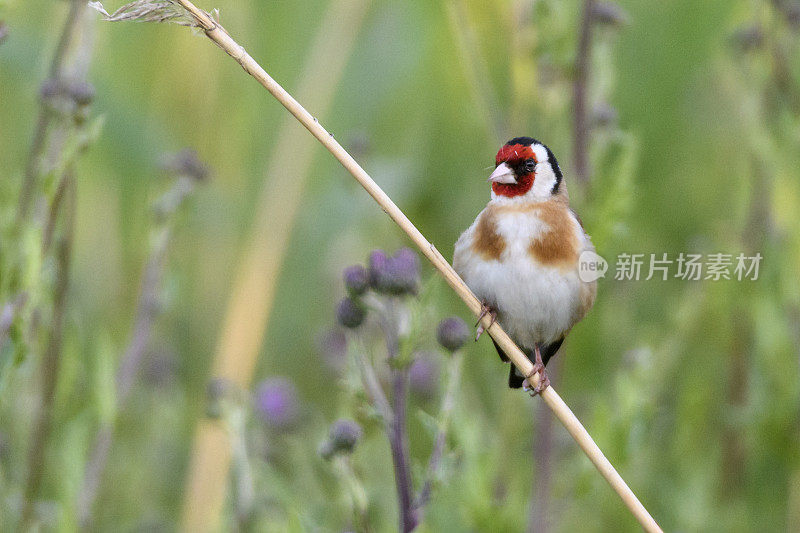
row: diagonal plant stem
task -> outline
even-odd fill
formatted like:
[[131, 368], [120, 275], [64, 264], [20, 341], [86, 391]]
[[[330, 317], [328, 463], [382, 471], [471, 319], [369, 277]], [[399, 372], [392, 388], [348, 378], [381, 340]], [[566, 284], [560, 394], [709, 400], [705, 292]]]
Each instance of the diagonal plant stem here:
[[[553, 530], [550, 518], [550, 511], [553, 464], [553, 431], [552, 416], [540, 402], [532, 411], [532, 417], [536, 420], [534, 424], [534, 436], [531, 448], [534, 466], [532, 480], [531, 497], [529, 503], [529, 515], [527, 529], [528, 533], [547, 533]], [[551, 385], [555, 383], [566, 356], [563, 346], [554, 360], [551, 360]]]
[[[401, 228], [441, 274], [456, 293], [476, 316], [480, 315], [481, 303], [437, 249], [423, 235], [401, 210], [370, 176], [319, 122], [263, 69], [227, 32], [211, 15], [199, 9], [188, 0], [173, 0], [185, 8], [197, 21], [197, 27], [201, 28], [209, 38], [235, 60], [282, 104], [342, 165], [362, 186], [391, 218]], [[581, 423], [553, 388], [548, 386], [541, 396], [594, 465], [621, 498], [632, 514], [649, 533], [662, 530], [605, 456]], [[540, 377], [533, 373], [533, 364], [499, 325], [486, 316], [481, 321], [489, 334], [517, 368], [537, 386]]]
[[[232, 381], [243, 389], [249, 386], [272, 310], [277, 285], [293, 228], [310, 174], [317, 145], [296, 123], [292, 117], [286, 116], [280, 128], [265, 174], [269, 181], [262, 190], [254, 218], [234, 279], [213, 363], [212, 375]], [[371, 4], [370, 0], [335, 0], [324, 17], [300, 76], [299, 94], [317, 111], [324, 114], [330, 106], [340, 79], [352, 50], [360, 27]], [[229, 440], [224, 430], [212, 421], [201, 419], [195, 434], [191, 462], [187, 477], [187, 490], [183, 507], [183, 526], [186, 530], [205, 531], [215, 529], [224, 499], [227, 475], [231, 458]]]

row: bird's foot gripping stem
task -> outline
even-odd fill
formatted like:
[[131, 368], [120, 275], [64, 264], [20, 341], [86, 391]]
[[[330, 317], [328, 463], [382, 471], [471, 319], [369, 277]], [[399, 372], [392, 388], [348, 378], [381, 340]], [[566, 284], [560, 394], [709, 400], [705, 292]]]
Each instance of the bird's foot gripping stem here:
[[[485, 330], [490, 328], [495, 322], [497, 317], [497, 312], [485, 302], [481, 302], [481, 312], [475, 325], [477, 327], [475, 341], [477, 341]], [[489, 326], [485, 328], [481, 322], [485, 316], [487, 316], [488, 314], [491, 318]]]
[[[523, 389], [531, 394], [532, 397], [541, 394], [546, 388], [550, 386], [550, 381], [543, 363], [539, 347], [535, 346], [535, 361], [531, 371], [523, 382]], [[533, 376], [538, 373], [539, 375], [539, 380], [538, 384], [532, 387]]]

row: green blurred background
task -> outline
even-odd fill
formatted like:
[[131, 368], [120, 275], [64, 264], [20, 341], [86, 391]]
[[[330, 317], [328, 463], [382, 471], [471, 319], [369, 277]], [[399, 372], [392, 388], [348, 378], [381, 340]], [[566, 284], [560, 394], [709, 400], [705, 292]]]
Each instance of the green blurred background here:
[[[619, 253], [762, 253], [757, 281], [616, 281], [612, 270], [600, 283], [596, 306], [572, 333], [553, 370], [554, 385], [662, 527], [670, 531], [800, 531], [800, 280], [800, 180], [800, 7], [790, 0], [598, 3], [588, 59], [589, 177], [576, 180], [572, 93], [583, 3], [571, 0], [357, 2], [222, 0], [199, 7], [219, 9], [222, 24], [272, 76], [304, 103], [354, 156], [445, 256], [488, 199], [486, 178], [499, 145], [515, 135], [531, 135], [547, 143], [560, 160], [573, 203], [601, 255], [612, 261]], [[15, 319], [0, 356], [0, 530], [17, 527], [25, 505], [31, 447], [44, 448], [31, 528], [68, 531], [82, 526], [78, 511], [87, 459], [99, 427], [111, 419], [115, 438], [86, 529], [101, 531], [175, 530], [190, 499], [186, 483], [198, 424], [222, 425], [208, 418], [208, 384], [244, 258], [255, 247], [272, 267], [243, 317], [269, 317], [239, 324], [250, 332], [267, 323], [251, 383], [227, 392], [244, 422], [256, 511], [246, 525], [236, 520], [236, 480], [222, 483], [222, 515], [210, 530], [342, 531], [352, 526], [340, 480], [317, 452], [331, 421], [343, 416], [359, 419], [366, 432], [351, 460], [369, 498], [369, 520], [375, 532], [396, 528], [396, 506], [389, 450], [379, 424], [369, 418], [320, 355], [319, 335], [335, 326], [335, 304], [344, 293], [340, 272], [378, 247], [390, 251], [411, 243], [349, 175], [257, 84], [200, 33], [169, 25], [101, 22], [99, 13], [87, 14], [80, 34], [93, 39], [80, 53], [96, 92], [85, 123], [65, 128], [67, 139], [91, 132], [87, 151], [74, 156], [75, 232], [50, 432], [44, 445], [31, 436], [46, 387], [42, 383], [57, 268], [53, 253], [38, 257], [44, 205], [52, 201], [56, 171], [41, 177], [40, 207], [22, 227], [14, 216], [41, 101], [39, 94], [71, 2], [5, 0], [0, 9], [8, 34], [0, 44], [0, 255], [0, 305], [28, 290], [31, 304]], [[487, 338], [467, 347], [444, 473], [420, 527], [421, 531], [637, 531], [638, 525], [570, 438], [536, 400], [506, 388], [506, 374]], [[158, 167], [165, 154], [190, 146], [212, 172], [168, 223], [172, 232], [158, 295], [159, 306], [139, 377], [124, 408], [114, 409], [114, 374], [132, 335], [143, 270], [163, 222], [153, 218], [152, 205], [174, 182]], [[262, 423], [246, 391], [269, 376], [283, 376], [297, 387], [299, 421], [280, 432]], [[431, 328], [419, 335], [432, 349], [435, 320], [450, 314], [472, 317], [427, 264], [423, 266]], [[437, 413], [437, 401], [412, 396], [410, 418], [412, 463], [418, 480], [432, 444], [421, 412]], [[534, 448], [547, 469], [535, 468]]]

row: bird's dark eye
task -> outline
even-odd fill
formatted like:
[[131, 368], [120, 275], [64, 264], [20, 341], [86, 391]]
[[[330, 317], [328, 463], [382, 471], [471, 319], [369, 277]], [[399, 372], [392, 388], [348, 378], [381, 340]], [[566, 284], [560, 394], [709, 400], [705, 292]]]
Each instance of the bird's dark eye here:
[[537, 162], [533, 159], [527, 159], [525, 162], [524, 167], [526, 172], [533, 172], [535, 168]]

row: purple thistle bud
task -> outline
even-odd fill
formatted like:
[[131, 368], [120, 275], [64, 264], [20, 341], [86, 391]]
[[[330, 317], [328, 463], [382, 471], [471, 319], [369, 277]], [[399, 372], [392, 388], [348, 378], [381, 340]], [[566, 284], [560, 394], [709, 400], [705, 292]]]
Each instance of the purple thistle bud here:
[[345, 269], [343, 276], [346, 289], [350, 294], [358, 296], [365, 293], [369, 286], [369, 276], [367, 271], [362, 265], [353, 265]]
[[210, 173], [209, 167], [200, 160], [200, 159], [195, 149], [185, 148], [178, 152], [168, 155], [163, 162], [161, 166], [165, 172], [179, 176], [186, 176], [200, 182], [205, 181], [208, 177]]
[[419, 353], [415, 358], [409, 369], [409, 384], [412, 391], [419, 396], [426, 398], [430, 398], [434, 396], [436, 391], [439, 378], [439, 367], [434, 358], [431, 354], [423, 353]]
[[328, 440], [322, 446], [320, 450], [321, 455], [327, 459], [336, 454], [348, 454], [352, 453], [362, 435], [362, 430], [358, 423], [352, 420], [343, 418], [336, 421], [332, 424], [329, 433]]
[[47, 101], [59, 98], [68, 98], [78, 106], [85, 106], [91, 103], [95, 95], [95, 88], [89, 83], [82, 80], [59, 79], [51, 78], [43, 82], [40, 91], [40, 95], [43, 100]]
[[764, 42], [764, 30], [758, 25], [750, 25], [741, 27], [735, 31], [731, 38], [733, 45], [745, 53], [762, 47]]
[[362, 307], [355, 301], [349, 297], [345, 297], [338, 304], [336, 313], [338, 322], [343, 326], [349, 328], [355, 328], [361, 325], [365, 317], [365, 313]]
[[368, 276], [371, 287], [378, 292], [386, 292], [389, 266], [389, 258], [383, 250], [374, 250], [370, 255], [368, 261]]
[[415, 294], [418, 288], [420, 267], [418, 258], [415, 252], [408, 248], [402, 248], [396, 252], [394, 256], [389, 257], [381, 250], [375, 250], [370, 254], [369, 263], [369, 276], [370, 284], [374, 290], [380, 293], [394, 295]]
[[390, 260], [390, 270], [394, 289], [399, 293], [417, 294], [420, 275], [420, 268], [419, 259], [416, 253], [408, 247], [399, 249]]
[[256, 410], [264, 422], [277, 429], [284, 429], [294, 424], [298, 415], [299, 403], [296, 389], [292, 382], [284, 378], [275, 377], [265, 380], [260, 384], [256, 392], [255, 403]]
[[61, 92], [61, 85], [57, 79], [52, 78], [48, 78], [42, 82], [40, 90], [40, 95], [42, 99], [52, 98], [57, 95]]
[[453, 352], [461, 348], [470, 336], [470, 332], [468, 327], [464, 321], [458, 317], [450, 317], [442, 320], [437, 329], [437, 339], [440, 345], [450, 352]]
[[66, 88], [66, 92], [74, 101], [74, 102], [80, 106], [85, 106], [90, 104], [94, 98], [95, 92], [93, 85], [85, 81], [73, 81], [68, 84]]
[[592, 114], [592, 125], [596, 127], [607, 127], [615, 125], [618, 119], [618, 115], [616, 109], [607, 103], [601, 103], [594, 107]]
[[628, 24], [630, 20], [629, 16], [618, 4], [611, 2], [600, 2], [593, 5], [592, 14], [594, 18], [598, 23], [613, 26], [620, 26]]
[[783, 3], [782, 11], [788, 24], [792, 29], [796, 30], [800, 25], [800, 6], [796, 3]]

